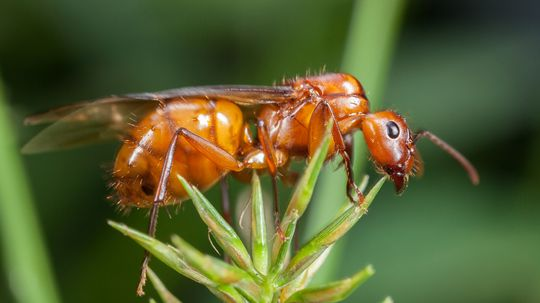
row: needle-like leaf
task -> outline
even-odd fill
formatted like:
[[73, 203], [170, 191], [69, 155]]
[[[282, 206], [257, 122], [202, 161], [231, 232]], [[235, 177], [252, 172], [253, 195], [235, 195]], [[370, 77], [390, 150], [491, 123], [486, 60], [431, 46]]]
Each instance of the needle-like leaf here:
[[271, 269], [268, 279], [269, 280], [273, 281], [278, 274], [282, 271], [285, 266], [285, 262], [289, 253], [290, 248], [293, 238], [296, 227], [297, 222], [299, 218], [297, 212], [293, 211], [289, 217], [288, 215], [286, 219], [289, 222], [283, 222], [282, 226], [287, 226], [287, 228], [284, 232], [284, 241], [282, 241]]
[[187, 263], [208, 277], [214, 282], [219, 285], [228, 285], [235, 286], [243, 294], [245, 294], [251, 298], [258, 298], [259, 296], [258, 286], [252, 279], [250, 275], [243, 270], [214, 257], [209, 255], [204, 254], [193, 247], [188, 243], [178, 236], [174, 235], [172, 237], [172, 243], [176, 246], [178, 255], [181, 258]]
[[148, 236], [148, 235], [130, 228], [123, 224], [117, 223], [112, 221], [108, 221], [108, 224], [125, 235], [133, 239], [149, 252], [168, 266], [186, 277], [206, 286], [215, 286], [215, 283], [203, 274], [187, 264], [184, 260], [178, 257], [178, 253], [176, 249], [157, 240]]
[[[330, 121], [326, 130], [325, 136], [317, 150], [310, 161], [304, 173], [298, 183], [285, 213], [281, 222], [281, 230], [286, 231], [290, 229], [290, 225], [301, 217], [308, 205], [314, 190], [315, 185], [328, 151], [331, 140], [331, 133], [332, 121]], [[282, 237], [276, 236], [274, 239], [272, 249], [272, 255], [273, 267], [281, 268], [282, 264], [275, 263], [281, 250], [284, 240]], [[294, 234], [294, 228], [291, 233]], [[294, 217], [299, 217], [295, 219]]]
[[251, 225], [252, 256], [254, 265], [258, 272], [264, 275], [266, 275], [268, 271], [269, 255], [269, 248], [267, 236], [264, 207], [260, 181], [258, 176], [254, 171], [252, 179], [252, 191], [251, 202], [252, 206]]
[[237, 282], [242, 279], [251, 279], [249, 275], [244, 271], [234, 266], [214, 257], [204, 254], [193, 247], [177, 235], [173, 235], [171, 239], [176, 248], [177, 255], [184, 260], [188, 264], [208, 277], [217, 284], [221, 285], [225, 284], [229, 285]]
[[298, 276], [320, 256], [326, 249], [340, 238], [366, 213], [368, 208], [387, 178], [382, 177], [375, 185], [366, 196], [364, 202], [361, 206], [356, 205], [352, 205], [344, 212], [340, 216], [334, 220], [315, 236], [297, 252], [282, 275], [278, 280], [278, 285], [283, 286], [290, 282]]
[[346, 298], [361, 284], [374, 274], [374, 271], [371, 265], [369, 265], [351, 277], [346, 279], [326, 284], [321, 286], [304, 289], [295, 293], [284, 302], [288, 303], [323, 303], [338, 302]]
[[192, 200], [201, 218], [205, 223], [220, 246], [231, 258], [238, 266], [254, 276], [258, 277], [259, 275], [255, 269], [247, 250], [238, 235], [234, 230], [197, 188], [188, 183], [182, 176], [177, 176]]
[[242, 296], [234, 287], [226, 285], [222, 285], [215, 288], [209, 288], [210, 291], [224, 302], [229, 303], [245, 303], [250, 302]]
[[[234, 263], [230, 264], [216, 257], [204, 254], [178, 236], [173, 236], [172, 241], [176, 248], [165, 244], [144, 234], [117, 223], [109, 222], [111, 226], [133, 239], [163, 262], [185, 276], [206, 286], [212, 293], [225, 302], [237, 303], [280, 302], [336, 302], [344, 298], [374, 271], [369, 267], [350, 278], [317, 287], [306, 288], [328, 255], [330, 249], [365, 213], [386, 179], [382, 177], [366, 196], [362, 205], [346, 203], [338, 212], [335, 219], [306, 244], [290, 260], [291, 246], [299, 218], [304, 212], [311, 198], [318, 175], [325, 159], [331, 142], [330, 131], [328, 130], [319, 148], [312, 158], [304, 174], [298, 183], [280, 226], [283, 234], [275, 234], [272, 249], [272, 262], [270, 263], [270, 253], [266, 228], [260, 181], [255, 172], [252, 179], [251, 232], [251, 240], [252, 256], [248, 254], [247, 250], [235, 231], [203, 195], [200, 191], [180, 176], [178, 177], [194, 204], [200, 216], [218, 243]], [[162, 297], [168, 296], [164, 287], [151, 272], [151, 278]]]
[[158, 294], [164, 303], [181, 303], [181, 301], [177, 298], [167, 289], [163, 283], [155, 273], [149, 268], [148, 269], [148, 275], [149, 279], [156, 290]]

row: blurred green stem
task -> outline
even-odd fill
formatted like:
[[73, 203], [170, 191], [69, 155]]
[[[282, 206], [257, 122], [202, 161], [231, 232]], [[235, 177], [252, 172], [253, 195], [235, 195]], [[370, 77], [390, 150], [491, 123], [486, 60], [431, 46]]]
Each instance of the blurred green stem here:
[[2, 247], [7, 275], [7, 279], [15, 297], [18, 302], [41, 302], [48, 303], [59, 302], [59, 298], [55, 287], [52, 273], [47, 260], [48, 260], [36, 215], [33, 206], [29, 188], [25, 179], [24, 168], [21, 161], [11, 125], [10, 117], [4, 95], [3, 86], [0, 80], [0, 218], [0, 227], [2, 234], [3, 243]]
[[[350, 73], [357, 77], [366, 89], [372, 111], [380, 105], [389, 68], [405, 5], [406, 0], [388, 0], [384, 1], [372, 0], [359, 0], [355, 3], [350, 24], [349, 34], [342, 64], [342, 71]], [[333, 209], [337, 207], [334, 202], [346, 200], [344, 188], [346, 183], [344, 174], [334, 174], [328, 166], [322, 174], [316, 198], [318, 204], [309, 218], [307, 232], [312, 233], [329, 220], [328, 215], [334, 213]], [[316, 277], [317, 281], [327, 281], [335, 277], [340, 263], [344, 240], [335, 245], [325, 265]], [[361, 133], [357, 132], [354, 138], [354, 160], [353, 167], [356, 178], [359, 176], [366, 158], [365, 144]]]

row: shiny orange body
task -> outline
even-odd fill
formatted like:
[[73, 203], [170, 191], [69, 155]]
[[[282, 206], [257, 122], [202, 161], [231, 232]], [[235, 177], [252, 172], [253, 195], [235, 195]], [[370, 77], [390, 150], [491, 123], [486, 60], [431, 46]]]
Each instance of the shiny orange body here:
[[[238, 105], [225, 99], [206, 99], [198, 97], [170, 100], [140, 120], [132, 129], [118, 153], [113, 171], [114, 185], [119, 204], [124, 206], [151, 207], [154, 195], [163, 166], [163, 161], [175, 131], [181, 127], [214, 144], [241, 161], [242, 166], [235, 171], [246, 169], [266, 169], [268, 165], [264, 151], [250, 134], [248, 121], [244, 121], [244, 114]], [[264, 105], [256, 109], [255, 120], [264, 122], [267, 127], [270, 141], [275, 151], [276, 168], [284, 168], [291, 157], [308, 158], [317, 146], [310, 148], [310, 142], [313, 143], [309, 132], [313, 111], [322, 98], [327, 100], [342, 133], [347, 134], [358, 128], [361, 116], [368, 112], [368, 103], [360, 83], [350, 75], [340, 74], [328, 74], [321, 76], [299, 79], [287, 84], [294, 89], [294, 97], [288, 102]], [[202, 190], [212, 187], [229, 170], [196, 149], [184, 138], [180, 138], [175, 153], [168, 185], [166, 198], [162, 203], [166, 205], [179, 202], [186, 198], [186, 194], [176, 175], [180, 175]], [[332, 157], [335, 152], [333, 147], [328, 156]]]
[[[139, 207], [151, 207], [155, 190], [161, 174], [164, 158], [176, 129], [183, 127], [203, 138], [207, 139], [231, 154], [236, 155], [242, 141], [244, 123], [242, 112], [236, 104], [226, 100], [212, 100], [194, 99], [187, 102], [170, 102], [143, 118], [133, 129], [130, 136], [126, 138], [118, 153], [115, 163], [113, 174], [115, 188], [121, 205], [127, 205]], [[190, 145], [185, 139], [180, 138], [174, 157], [171, 176], [181, 175], [202, 190], [207, 189], [229, 171], [217, 165]], [[169, 180], [166, 203], [183, 200], [187, 195], [177, 177]]]
[[[113, 175], [119, 206], [151, 207], [156, 204], [169, 205], [183, 200], [187, 196], [176, 176], [181, 176], [203, 190], [209, 188], [230, 171], [241, 172], [247, 169], [267, 170], [274, 178], [288, 176], [287, 166], [292, 158], [309, 158], [315, 151], [323, 137], [327, 124], [332, 122], [332, 143], [327, 157], [331, 159], [337, 152], [342, 156], [347, 172], [347, 194], [354, 188], [361, 203], [363, 197], [356, 187], [352, 175], [347, 137], [356, 130], [362, 130], [371, 158], [379, 171], [389, 176], [399, 194], [405, 189], [409, 176], [422, 169], [421, 161], [415, 146], [416, 139], [426, 137], [449, 153], [463, 165], [474, 183], [479, 183], [475, 168], [459, 153], [427, 130], [414, 134], [400, 115], [392, 111], [370, 112], [364, 89], [357, 79], [348, 74], [330, 73], [290, 80], [275, 86], [216, 86], [183, 88], [153, 93], [131, 94], [100, 99], [92, 102], [68, 106], [27, 118], [28, 124], [54, 123], [35, 137], [22, 150], [30, 153], [75, 146], [116, 137], [122, 138], [124, 142], [116, 158]], [[257, 136], [253, 136], [250, 131], [252, 123], [257, 127]]]

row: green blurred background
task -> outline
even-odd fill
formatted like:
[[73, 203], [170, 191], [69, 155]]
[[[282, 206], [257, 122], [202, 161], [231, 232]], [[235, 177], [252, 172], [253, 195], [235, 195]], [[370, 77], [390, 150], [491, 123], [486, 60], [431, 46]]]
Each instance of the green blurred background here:
[[[427, 142], [418, 144], [426, 164], [425, 176], [413, 179], [404, 195], [397, 198], [388, 183], [366, 217], [348, 235], [335, 277], [343, 277], [372, 262], [378, 273], [352, 295], [348, 302], [377, 302], [389, 294], [398, 302], [540, 302], [540, 87], [537, 74], [540, 67], [540, 2], [533, 0], [510, 1], [407, 1], [383, 96], [378, 107], [395, 109], [407, 117], [410, 126], [432, 130], [467, 155], [480, 171], [481, 183], [477, 188], [470, 185], [464, 172], [451, 158]], [[327, 71], [340, 71], [354, 1], [343, 0], [329, 1], [143, 1], [1, 0], [0, 5], [0, 70], [20, 146], [39, 130], [22, 126], [22, 118], [33, 112], [80, 100], [116, 93], [148, 91], [202, 84], [265, 84], [326, 66]], [[148, 302], [135, 297], [134, 293], [142, 251], [138, 246], [106, 225], [106, 219], [113, 219], [143, 229], [146, 224], [146, 211], [132, 211], [130, 215], [122, 215], [106, 200], [108, 175], [118, 142], [75, 150], [23, 157], [38, 215], [63, 302]], [[191, 204], [187, 203], [170, 217], [162, 212], [158, 233], [163, 240], [174, 231], [202, 249], [211, 252], [206, 229], [199, 221]], [[186, 302], [215, 301], [206, 289], [181, 277], [156, 261], [152, 264], [173, 293]], [[15, 301], [9, 287], [4, 262], [0, 279], [0, 302]], [[219, 194], [215, 188], [207, 194], [217, 202]], [[317, 201], [313, 208], [336, 201]], [[246, 186], [234, 183], [235, 192]], [[354, 74], [362, 81], [362, 72]]]

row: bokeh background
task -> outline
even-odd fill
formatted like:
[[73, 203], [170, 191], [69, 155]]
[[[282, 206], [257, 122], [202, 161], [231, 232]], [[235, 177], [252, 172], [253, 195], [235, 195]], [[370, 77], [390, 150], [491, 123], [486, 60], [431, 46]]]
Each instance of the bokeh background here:
[[[347, 302], [378, 302], [389, 294], [398, 302], [540, 302], [540, 89], [538, 74], [540, 67], [540, 3], [536, 1], [413, 0], [406, 3], [384, 91], [378, 107], [396, 109], [407, 117], [410, 125], [431, 130], [455, 146], [476, 164], [481, 174], [481, 185], [471, 187], [464, 172], [451, 158], [427, 142], [418, 144], [426, 164], [425, 176], [413, 179], [404, 196], [397, 197], [388, 183], [368, 214], [347, 236], [332, 275], [343, 277], [371, 262], [377, 270], [376, 275], [354, 293]], [[21, 126], [24, 115], [79, 100], [116, 93], [148, 91], [202, 84], [265, 84], [326, 66], [327, 71], [340, 71], [354, 3], [349, 0], [323, 1], [143, 1], [1, 0], [0, 5], [0, 69], [20, 146], [39, 130]], [[146, 212], [134, 211], [126, 217], [106, 200], [108, 174], [118, 142], [80, 149], [24, 157], [38, 216], [63, 302], [148, 302], [133, 295], [142, 251], [138, 246], [104, 224], [108, 218], [142, 229], [146, 224]], [[170, 217], [161, 215], [158, 234], [165, 240], [170, 233], [178, 233], [199, 248], [211, 252], [206, 229], [199, 221], [191, 204], [187, 203]], [[185, 302], [215, 302], [206, 289], [178, 275], [155, 261], [153, 266], [170, 289]], [[0, 302], [15, 301], [8, 285], [4, 262], [0, 283]], [[214, 188], [208, 195], [217, 202], [219, 192]], [[316, 201], [311, 209], [336, 201]], [[245, 186], [234, 183], [235, 194]], [[330, 172], [337, 167], [331, 163], [327, 168]], [[354, 73], [362, 81], [362, 71]]]

